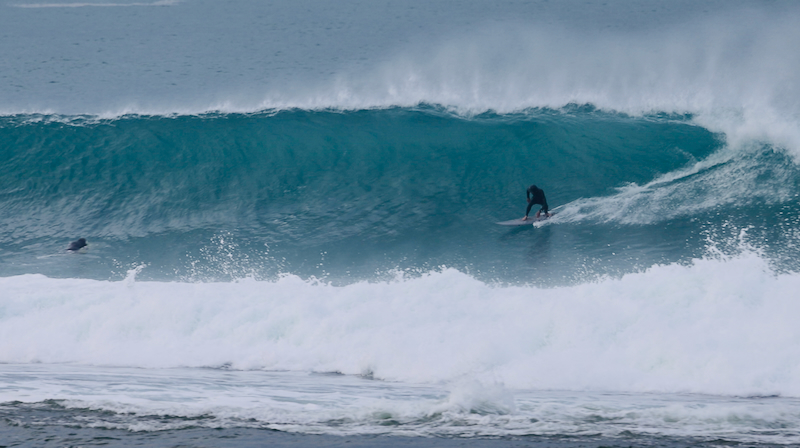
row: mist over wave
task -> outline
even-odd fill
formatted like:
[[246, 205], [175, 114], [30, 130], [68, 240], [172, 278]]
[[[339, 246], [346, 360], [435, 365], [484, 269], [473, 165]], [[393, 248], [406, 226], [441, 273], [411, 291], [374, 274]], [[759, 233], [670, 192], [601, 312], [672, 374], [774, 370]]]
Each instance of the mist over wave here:
[[[715, 131], [724, 132], [732, 146], [744, 141], [763, 140], [790, 149], [796, 157], [800, 154], [800, 107], [795, 99], [800, 97], [800, 84], [795, 76], [800, 70], [800, 58], [795, 50], [800, 44], [800, 33], [796, 26], [800, 15], [795, 11], [778, 18], [755, 9], [746, 9], [721, 17], [692, 19], [680, 25], [643, 32], [595, 32], [543, 25], [535, 26], [523, 24], [481, 28], [434, 45], [403, 51], [391, 60], [368, 72], [340, 74], [334, 83], [309, 92], [270, 95], [254, 108], [335, 108], [356, 109], [425, 103], [442, 104], [467, 115], [490, 110], [505, 113], [536, 107], [560, 108], [568, 104], [591, 104], [603, 109], [638, 115], [659, 112], [692, 114], [697, 122]], [[222, 104], [220, 110], [236, 110], [235, 104]]]
[[[726, 135], [729, 143], [765, 141], [790, 150], [796, 158], [800, 149], [800, 107], [795, 99], [800, 95], [800, 58], [795, 50], [800, 44], [800, 10], [794, 2], [708, 2], [704, 4], [680, 3], [649, 8], [632, 1], [609, 5], [586, 3], [579, 14], [571, 1], [560, 6], [541, 3], [519, 10], [512, 4], [501, 4], [482, 21], [470, 16], [479, 5], [468, 3], [448, 18], [440, 10], [444, 5], [386, 11], [413, 21], [417, 14], [428, 14], [429, 19], [418, 18], [417, 35], [397, 24], [387, 28], [383, 15], [366, 11], [361, 15], [342, 16], [344, 10], [321, 8], [308, 11], [309, 20], [328, 14], [329, 27], [313, 28], [293, 46], [272, 48], [277, 29], [243, 27], [262, 37], [258, 48], [250, 36], [230, 35], [242, 45], [229, 58], [213, 59], [217, 75], [208, 67], [189, 69], [165, 63], [177, 55], [162, 55], [160, 65], [145, 65], [138, 75], [150, 83], [125, 81], [131, 75], [118, 69], [118, 62], [112, 59], [69, 82], [75, 87], [100, 76], [93, 88], [80, 89], [82, 97], [75, 97], [46, 78], [22, 72], [15, 75], [19, 82], [43, 93], [23, 98], [11, 90], [0, 105], [3, 114], [36, 113], [97, 116], [194, 114], [212, 111], [238, 113], [299, 108], [309, 110], [334, 109], [356, 110], [435, 104], [468, 115], [491, 111], [509, 113], [534, 108], [560, 109], [568, 104], [591, 104], [601, 109], [637, 115], [662, 112], [691, 114], [699, 124]], [[214, 3], [201, 2], [146, 9], [156, 24], [163, 20], [175, 21], [192, 8], [215, 10]], [[383, 25], [387, 40], [377, 39], [369, 45], [351, 40], [349, 24], [365, 33]], [[76, 45], [82, 44], [96, 50], [108, 52], [107, 44], [83, 41], [76, 35]], [[245, 77], [232, 84], [229, 72], [262, 73], [256, 78]], [[270, 10], [274, 20], [294, 12], [292, 6]], [[79, 20], [60, 11], [44, 12], [54, 19]], [[327, 50], [342, 57], [331, 59], [319, 52]], [[245, 14], [247, 9], [235, 12], [221, 10], [214, 14]], [[183, 48], [184, 40], [175, 41], [177, 48]], [[250, 14], [264, 13], [255, 6]], [[351, 44], [349, 48], [328, 47]]]

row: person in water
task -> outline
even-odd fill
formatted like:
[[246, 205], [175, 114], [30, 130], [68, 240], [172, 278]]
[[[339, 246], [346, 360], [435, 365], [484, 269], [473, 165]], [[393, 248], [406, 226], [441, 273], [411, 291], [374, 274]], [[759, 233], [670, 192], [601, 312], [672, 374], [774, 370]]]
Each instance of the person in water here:
[[68, 248], [67, 247], [67, 251], [74, 252], [80, 251], [83, 248], [87, 246], [87, 243], [85, 238], [79, 238], [78, 240], [71, 242]]
[[543, 211], [546, 217], [550, 217], [549, 208], [545, 196], [544, 191], [535, 185], [531, 185], [526, 191], [526, 195], [528, 204], [525, 215], [522, 219], [523, 221], [527, 220], [531, 209], [534, 204], [537, 204], [542, 206], [538, 212], [537, 210], [535, 217], [538, 219]]

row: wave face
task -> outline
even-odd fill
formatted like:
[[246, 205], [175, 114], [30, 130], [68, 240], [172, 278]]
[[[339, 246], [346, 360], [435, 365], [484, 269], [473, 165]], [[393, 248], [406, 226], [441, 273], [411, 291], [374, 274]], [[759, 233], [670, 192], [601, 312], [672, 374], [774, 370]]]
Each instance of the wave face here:
[[[686, 262], [705, 254], [708, 236], [723, 242], [748, 226], [750, 239], [770, 242], [757, 245], [770, 253], [781, 269], [795, 269], [796, 251], [791, 248], [797, 216], [798, 172], [791, 158], [767, 144], [734, 149], [724, 144], [724, 138], [692, 123], [687, 117], [630, 117], [577, 106], [559, 110], [533, 110], [518, 114], [461, 118], [434, 108], [412, 109], [399, 108], [351, 112], [295, 111], [249, 115], [232, 114], [180, 117], [126, 117], [114, 120], [26, 116], [3, 119], [0, 138], [6, 150], [2, 177], [0, 235], [7, 243], [2, 261], [5, 274], [40, 273], [58, 277], [121, 278], [132, 266], [147, 265], [140, 279], [221, 281], [244, 277], [271, 278], [286, 272], [344, 282], [395, 276], [393, 270], [426, 272], [441, 266], [454, 267], [484, 280], [551, 285], [643, 269], [657, 263]], [[526, 187], [534, 183], [544, 189], [557, 217], [538, 229], [509, 230], [494, 223], [524, 215]], [[70, 239], [87, 237], [91, 247], [86, 257], [70, 257], [62, 252]]]

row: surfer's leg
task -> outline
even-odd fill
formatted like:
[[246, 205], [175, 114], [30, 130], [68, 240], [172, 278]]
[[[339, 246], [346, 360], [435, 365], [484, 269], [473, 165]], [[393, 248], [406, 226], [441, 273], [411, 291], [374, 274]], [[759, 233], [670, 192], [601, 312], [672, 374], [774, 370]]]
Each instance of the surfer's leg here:
[[527, 217], [529, 214], [531, 209], [534, 204], [533, 202], [530, 202], [527, 207], [525, 215]]

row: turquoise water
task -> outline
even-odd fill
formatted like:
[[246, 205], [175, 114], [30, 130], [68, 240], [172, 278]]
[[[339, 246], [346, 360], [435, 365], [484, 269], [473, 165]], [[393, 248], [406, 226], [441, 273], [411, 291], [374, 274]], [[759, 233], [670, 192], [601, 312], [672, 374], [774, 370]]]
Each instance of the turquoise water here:
[[[630, 116], [570, 105], [560, 110], [540, 109], [501, 115], [489, 113], [464, 118], [434, 107], [396, 108], [361, 111], [285, 111], [270, 113], [159, 117], [126, 116], [115, 119], [27, 115], [4, 118], [0, 136], [5, 147], [2, 201], [5, 212], [0, 227], [6, 245], [2, 268], [9, 274], [41, 273], [58, 277], [121, 278], [130, 267], [147, 265], [140, 278], [166, 280], [218, 280], [244, 277], [271, 278], [286, 272], [343, 282], [374, 278], [395, 270], [424, 272], [446, 265], [487, 280], [548, 285], [640, 270], [657, 263], [686, 262], [704, 253], [709, 234], [727, 238], [733, 230], [754, 226], [751, 237], [776, 239], [770, 246], [784, 247], [797, 214], [798, 172], [790, 158], [767, 145], [755, 145], [735, 153], [725, 146], [725, 137], [694, 124], [685, 116]], [[533, 182], [543, 188], [559, 217], [541, 228], [507, 229], [493, 223], [525, 214], [524, 191]], [[62, 247], [79, 236], [89, 239], [91, 250], [85, 257], [65, 257]], [[778, 265], [794, 269], [795, 252], [781, 252]], [[765, 230], [769, 221], [788, 226]]]
[[[171, 446], [343, 445], [364, 446], [698, 446], [792, 446], [800, 444], [800, 331], [795, 318], [800, 312], [800, 82], [800, 10], [794, 1], [476, 1], [338, 2], [21, 0], [0, 5], [0, 383], [0, 445], [51, 446], [100, 444]], [[555, 217], [535, 225], [509, 229], [495, 223], [524, 215], [526, 187], [542, 187]], [[86, 237], [89, 250], [66, 253], [69, 242]]]

